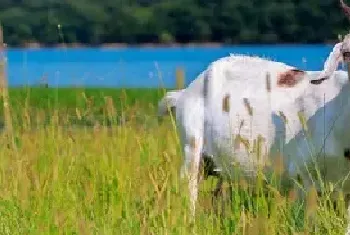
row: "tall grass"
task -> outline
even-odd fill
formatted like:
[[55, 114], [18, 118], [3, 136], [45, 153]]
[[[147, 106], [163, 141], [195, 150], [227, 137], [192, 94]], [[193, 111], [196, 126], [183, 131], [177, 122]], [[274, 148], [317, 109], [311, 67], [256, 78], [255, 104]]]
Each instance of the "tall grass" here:
[[156, 91], [151, 95], [145, 91], [115, 91], [78, 89], [73, 91], [24, 89], [10, 91], [11, 104], [14, 121], [14, 140], [17, 148], [12, 147], [9, 139], [1, 135], [0, 156], [0, 234], [178, 234], [332, 234], [342, 234], [346, 226], [346, 213], [343, 196], [339, 194], [338, 209], [333, 209], [326, 191], [323, 196], [319, 198], [312, 189], [305, 201], [296, 199], [293, 191], [285, 195], [279, 192], [278, 184], [273, 182], [265, 188], [259, 183], [251, 187], [243, 180], [234, 180], [232, 193], [228, 193], [229, 187], [225, 184], [223, 194], [213, 206], [211, 191], [215, 188], [216, 179], [211, 177], [201, 183], [199, 199], [195, 223], [191, 222], [188, 204], [187, 183], [179, 179], [179, 170], [182, 159], [181, 150], [176, 140], [177, 136], [170, 118], [159, 119], [155, 116], [157, 99], [162, 95]]

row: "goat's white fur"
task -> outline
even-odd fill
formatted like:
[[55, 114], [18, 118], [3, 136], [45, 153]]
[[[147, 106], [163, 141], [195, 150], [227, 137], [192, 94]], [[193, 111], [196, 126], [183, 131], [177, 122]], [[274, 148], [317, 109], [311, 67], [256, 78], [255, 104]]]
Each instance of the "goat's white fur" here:
[[[213, 156], [214, 163], [221, 169], [223, 174], [232, 174], [230, 164], [234, 162], [239, 164], [244, 173], [248, 176], [254, 176], [259, 165], [268, 169], [274, 161], [272, 153], [280, 152], [284, 158], [284, 166], [290, 176], [302, 175], [304, 182], [310, 182], [303, 168], [305, 162], [310, 163], [317, 153], [325, 153], [328, 159], [339, 161], [339, 165], [327, 166], [327, 169], [337, 166], [337, 173], [343, 174], [330, 176], [336, 179], [342, 177], [345, 169], [339, 169], [339, 166], [347, 167], [347, 163], [343, 156], [343, 149], [350, 146], [350, 133], [349, 129], [350, 119], [349, 105], [350, 93], [348, 78], [346, 71], [333, 71], [334, 66], [329, 66], [326, 72], [331, 78], [318, 85], [312, 85], [309, 81], [320, 76], [321, 71], [307, 71], [301, 82], [290, 88], [282, 88], [277, 86], [278, 75], [288, 70], [296, 68], [285, 64], [261, 58], [241, 55], [233, 55], [219, 59], [212, 63], [185, 89], [168, 93], [160, 104], [160, 110], [164, 110], [164, 104], [169, 103], [176, 107], [176, 119], [185, 156], [184, 163], [181, 170], [181, 176], [190, 175], [189, 187], [192, 213], [194, 214], [198, 191], [198, 168], [202, 153]], [[239, 149], [235, 149], [232, 140], [238, 133], [251, 143], [261, 135], [265, 140], [263, 157], [259, 159], [250, 154], [242, 145]], [[229, 93], [230, 113], [222, 111], [222, 98]], [[266, 91], [266, 73], [270, 73], [271, 87], [271, 92]], [[251, 117], [243, 102], [244, 97], [248, 100], [253, 110]], [[303, 124], [300, 120], [299, 111], [307, 122], [307, 133], [303, 128]], [[286, 117], [287, 122], [285, 125], [281, 113]], [[322, 147], [326, 135], [325, 148]], [[195, 139], [195, 146], [190, 143]]]

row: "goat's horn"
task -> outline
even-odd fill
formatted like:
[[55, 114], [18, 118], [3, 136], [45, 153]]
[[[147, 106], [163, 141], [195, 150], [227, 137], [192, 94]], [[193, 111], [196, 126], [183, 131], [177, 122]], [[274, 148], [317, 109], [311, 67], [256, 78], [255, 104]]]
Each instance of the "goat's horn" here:
[[340, 5], [346, 16], [350, 19], [350, 7], [349, 6], [345, 4], [343, 0], [340, 0]]

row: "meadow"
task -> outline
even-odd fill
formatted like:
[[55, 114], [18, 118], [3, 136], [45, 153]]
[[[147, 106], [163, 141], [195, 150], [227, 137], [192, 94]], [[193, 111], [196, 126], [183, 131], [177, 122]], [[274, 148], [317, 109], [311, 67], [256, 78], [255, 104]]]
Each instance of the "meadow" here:
[[[201, 184], [196, 221], [190, 221], [186, 182], [178, 178], [182, 157], [174, 121], [171, 117], [157, 118], [157, 103], [164, 93], [163, 89], [114, 89], [60, 88], [26, 87], [9, 89], [11, 114], [13, 122], [13, 130], [9, 133], [2, 130], [0, 150], [0, 234], [180, 234], [242, 234], [246, 235], [267, 234], [342, 234], [346, 226], [347, 214], [343, 195], [338, 193], [336, 209], [330, 205], [330, 190], [325, 189], [319, 197], [314, 190], [308, 190], [307, 200], [298, 200], [293, 192], [283, 193], [277, 179], [264, 188], [260, 182], [250, 187], [242, 180], [234, 180], [231, 192], [225, 183], [223, 194], [214, 205], [212, 201], [212, 193], [217, 179], [210, 176]], [[1, 105], [0, 113], [3, 118], [3, 106]]]

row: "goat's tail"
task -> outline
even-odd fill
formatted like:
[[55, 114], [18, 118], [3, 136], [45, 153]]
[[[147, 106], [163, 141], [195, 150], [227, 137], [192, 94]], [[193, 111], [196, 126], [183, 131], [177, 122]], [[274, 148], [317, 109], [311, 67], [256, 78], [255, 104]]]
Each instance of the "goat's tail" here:
[[159, 116], [163, 116], [167, 114], [169, 114], [169, 110], [171, 111], [175, 109], [176, 108], [176, 104], [179, 98], [184, 90], [182, 89], [183, 90], [169, 91], [168, 91], [158, 104], [158, 114]]

